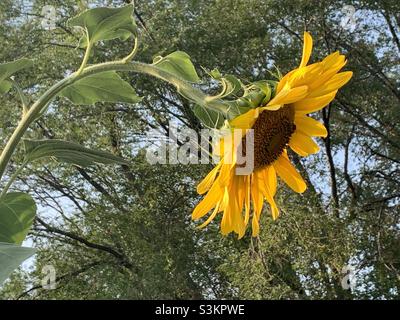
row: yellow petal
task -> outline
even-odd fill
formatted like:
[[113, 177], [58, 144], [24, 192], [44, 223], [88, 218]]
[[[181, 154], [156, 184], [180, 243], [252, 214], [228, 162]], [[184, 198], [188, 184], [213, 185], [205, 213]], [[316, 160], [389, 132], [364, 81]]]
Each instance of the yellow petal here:
[[295, 120], [294, 121], [296, 126], [296, 130], [298, 130], [307, 135], [311, 136], [315, 136], [326, 137], [328, 134], [327, 130], [323, 124], [316, 120], [309, 117], [305, 115], [300, 114], [296, 114], [295, 116]]
[[262, 210], [263, 204], [263, 197], [262, 193], [260, 189], [260, 181], [264, 177], [260, 176], [260, 171], [255, 171], [252, 176], [253, 177], [252, 181], [251, 190], [251, 197], [253, 202], [253, 206], [254, 210], [253, 215], [260, 216]]
[[271, 100], [267, 105], [266, 109], [271, 110], [275, 110], [279, 109], [282, 105], [293, 103], [302, 99], [307, 96], [308, 88], [307, 86], [301, 86], [291, 89], [290, 87], [286, 87]]
[[275, 161], [273, 165], [277, 173], [280, 177], [290, 188], [299, 193], [303, 193], [306, 189], [306, 184], [301, 176], [294, 167], [291, 163], [289, 159], [282, 155]]
[[243, 237], [245, 233], [245, 228], [246, 224], [242, 215], [244, 202], [245, 198], [245, 176], [235, 176], [236, 191], [237, 197], [234, 198], [234, 212], [233, 210], [234, 217], [234, 221], [235, 231], [238, 235], [240, 239]]
[[207, 219], [206, 221], [199, 226], [197, 227], [200, 229], [205, 227], [214, 219], [218, 212], [219, 208], [219, 203], [218, 203], [212, 213]]
[[245, 225], [243, 217], [241, 213], [241, 209], [239, 212], [239, 210], [233, 212], [233, 219], [234, 231], [238, 234], [238, 238], [240, 239], [245, 235], [246, 225]]
[[320, 63], [314, 63], [314, 64], [300, 68], [296, 70], [288, 81], [289, 85], [292, 87], [297, 87], [310, 84], [311, 83], [322, 74], [323, 70], [323, 65]]
[[245, 176], [245, 214], [245, 225], [247, 225], [249, 220], [250, 214], [250, 210], [251, 192], [251, 184], [250, 186], [251, 180], [251, 176], [249, 175], [247, 176]]
[[251, 191], [251, 196], [253, 204], [252, 228], [252, 236], [255, 237], [259, 234], [259, 219], [261, 215], [263, 204], [263, 196], [259, 189], [259, 178], [258, 173], [257, 171], [252, 174]]
[[308, 98], [322, 96], [337, 90], [346, 84], [351, 78], [353, 74], [353, 72], [349, 71], [347, 72], [342, 72], [334, 75], [332, 78], [315, 90], [311, 91], [307, 97]]
[[258, 183], [258, 189], [259, 191], [267, 201], [270, 205], [271, 209], [271, 213], [274, 220], [279, 216], [279, 211], [273, 197], [276, 191], [274, 188], [276, 189], [276, 177], [274, 169], [270, 170], [270, 167], [266, 167], [257, 171], [257, 175]]
[[267, 166], [266, 168], [265, 175], [267, 184], [272, 197], [276, 194], [277, 186], [277, 181], [276, 172], [273, 166]]
[[260, 219], [255, 215], [253, 215], [252, 222], [252, 237], [257, 237], [259, 233], [259, 223], [258, 219]]
[[295, 112], [297, 113], [301, 113], [305, 114], [314, 112], [319, 110], [323, 108], [331, 102], [335, 97], [337, 93], [337, 90], [326, 94], [327, 95], [311, 98], [307, 98], [300, 101], [294, 103]]
[[299, 148], [297, 144], [293, 142], [291, 144], [289, 141], [289, 146], [294, 152], [303, 157], [305, 157], [309, 155], [308, 153], [304, 151], [300, 146]]
[[233, 128], [244, 129], [249, 129], [253, 126], [259, 115], [259, 108], [254, 108], [256, 109], [252, 109], [245, 113], [233, 119], [230, 123], [230, 124]]
[[223, 235], [227, 235], [231, 232], [236, 232], [239, 236], [239, 238], [243, 237], [243, 236], [245, 232], [245, 226], [242, 218], [239, 216], [237, 211], [234, 211], [234, 207], [230, 206], [229, 206], [225, 209], [221, 223], [221, 232]]
[[275, 202], [274, 197], [274, 196], [276, 192], [276, 188], [277, 182], [275, 170], [272, 166], [268, 166], [270, 167], [265, 167], [267, 168], [263, 170], [264, 178], [263, 180], [264, 184], [264, 188], [262, 188], [262, 191], [265, 198], [269, 204], [270, 205], [272, 218], [275, 220], [278, 218], [279, 214], [279, 210]]
[[313, 139], [297, 130], [291, 137], [289, 143], [290, 148], [294, 151], [301, 156], [307, 156], [311, 154], [317, 153], [319, 151], [319, 147], [313, 140]]
[[294, 69], [286, 74], [283, 78], [281, 78], [277, 86], [276, 93], [277, 94], [283, 89], [286, 84], [290, 79], [292, 76], [298, 69]]
[[214, 144], [213, 149], [213, 154], [218, 156], [227, 158], [231, 155], [233, 143], [234, 136], [232, 132], [229, 130], [225, 130], [227, 131], [222, 131], [222, 137], [218, 139], [218, 141]]
[[345, 56], [340, 54], [338, 51], [335, 52], [329, 55], [322, 60], [322, 63], [324, 67], [324, 70], [327, 70], [335, 67], [341, 64], [345, 61]]
[[344, 56], [338, 56], [337, 61], [333, 64], [328, 67], [322, 63], [321, 64], [323, 65], [324, 69], [323, 73], [311, 83], [307, 85], [309, 85], [309, 92], [311, 92], [322, 86], [328, 81], [344, 67], [347, 61], [346, 61]]
[[271, 213], [273, 220], [276, 220], [279, 216], [280, 213], [273, 196], [266, 198], [270, 206], [271, 212]]
[[279, 82], [277, 86], [276, 93], [279, 94], [283, 89], [287, 82], [292, 78], [294, 74], [298, 72], [299, 69], [306, 66], [308, 62], [311, 55], [312, 50], [313, 42], [311, 35], [307, 32], [304, 32], [304, 38], [302, 60], [298, 69], [295, 69], [287, 73]]
[[197, 191], [199, 194], [203, 194], [209, 190], [214, 182], [217, 174], [219, 172], [222, 162], [221, 162], [211, 170], [203, 180], [199, 183], [197, 187]]
[[233, 231], [232, 221], [231, 216], [230, 209], [228, 208], [224, 211], [223, 216], [221, 222], [221, 232], [224, 236], [228, 234]]
[[219, 211], [223, 211], [228, 207], [229, 203], [229, 196], [228, 187], [225, 187], [224, 190], [222, 201], [219, 208]]
[[241, 213], [243, 208], [244, 194], [240, 191], [243, 187], [243, 176], [233, 176], [230, 183], [229, 187], [226, 187], [225, 190], [224, 199], [228, 199], [226, 207], [224, 209], [223, 217], [221, 223], [221, 232], [225, 235], [233, 231], [239, 235], [239, 238], [243, 237], [245, 230], [245, 225], [244, 220]]
[[237, 189], [238, 189], [237, 203], [237, 207], [240, 214], [242, 213], [243, 209], [243, 205], [245, 204], [245, 200], [247, 191], [246, 186], [247, 188], [247, 179], [245, 179], [249, 176], [246, 176], [238, 175], [234, 178], [238, 180], [238, 185]]
[[229, 195], [228, 188], [225, 188], [225, 193], [224, 198], [226, 197], [228, 200], [228, 204], [224, 210], [223, 216], [221, 222], [221, 232], [223, 235], [227, 235], [229, 233], [233, 231], [232, 222], [231, 212]]
[[303, 50], [302, 59], [300, 65], [300, 67], [302, 67], [306, 66], [310, 58], [312, 50], [313, 45], [313, 41], [311, 36], [308, 32], [304, 32], [304, 39]]
[[234, 172], [234, 166], [233, 168], [232, 164], [226, 164], [224, 163], [221, 167], [220, 174], [216, 183], [219, 183], [220, 187], [224, 187], [229, 185], [230, 182]]
[[196, 220], [202, 217], [215, 207], [218, 202], [222, 199], [223, 195], [223, 188], [221, 188], [218, 182], [217, 180], [217, 182], [213, 184], [213, 185], [207, 194], [201, 202], [197, 205], [192, 214], [192, 220]]
[[258, 169], [256, 172], [256, 177], [257, 185], [259, 193], [260, 193], [265, 197], [266, 194], [269, 194], [268, 186], [267, 173], [268, 167], [263, 167], [265, 168]]
[[220, 157], [223, 156], [224, 152], [224, 147], [225, 139], [223, 138], [219, 138], [218, 141], [213, 144], [213, 154]]
[[337, 52], [334, 52], [325, 57], [322, 61], [322, 63], [325, 67], [327, 69], [329, 68], [337, 62], [340, 56], [340, 55], [339, 51], [335, 51]]

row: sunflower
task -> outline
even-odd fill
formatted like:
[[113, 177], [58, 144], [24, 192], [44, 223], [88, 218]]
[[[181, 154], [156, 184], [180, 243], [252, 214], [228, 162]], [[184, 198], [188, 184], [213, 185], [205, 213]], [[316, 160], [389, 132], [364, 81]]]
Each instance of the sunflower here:
[[[297, 193], [303, 193], [306, 189], [306, 183], [290, 161], [287, 152], [288, 146], [299, 155], [304, 157], [319, 151], [319, 147], [311, 137], [326, 137], [328, 133], [324, 125], [307, 115], [317, 111], [328, 105], [335, 97], [339, 88], [346, 84], [352, 76], [352, 72], [344, 72], [338, 73], [346, 63], [345, 57], [338, 52], [332, 53], [321, 61], [313, 64], [307, 65], [311, 55], [313, 39], [309, 33], [305, 31], [302, 59], [299, 67], [286, 74], [278, 83], [275, 92], [275, 96], [265, 105], [261, 105], [235, 118], [229, 123], [231, 129], [239, 129], [246, 133], [248, 129], [253, 129], [254, 170], [249, 174], [241, 175], [236, 174], [236, 169], [239, 165], [235, 162], [236, 146], [222, 138], [219, 144], [224, 146], [220, 152], [221, 160], [198, 185], [197, 190], [199, 194], [206, 194], [202, 201], [197, 205], [192, 214], [192, 218], [196, 220], [201, 218], [211, 211], [210, 215], [200, 227], [205, 227], [215, 218], [218, 213], [222, 213], [221, 230], [223, 235], [233, 232], [237, 233], [239, 238], [243, 237], [251, 215], [252, 225], [252, 235], [257, 236], [259, 232], [259, 222], [265, 199], [269, 204], [273, 220], [279, 216], [279, 211], [274, 199], [277, 187], [277, 176]], [[234, 160], [228, 161], [228, 154], [232, 155]], [[242, 145], [247, 136], [243, 132]]]

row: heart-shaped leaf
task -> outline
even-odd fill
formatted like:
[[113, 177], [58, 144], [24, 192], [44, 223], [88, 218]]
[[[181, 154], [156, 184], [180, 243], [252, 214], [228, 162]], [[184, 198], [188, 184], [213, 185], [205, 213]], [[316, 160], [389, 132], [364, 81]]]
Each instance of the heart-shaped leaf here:
[[35, 253], [35, 250], [32, 248], [22, 247], [14, 244], [8, 243], [4, 243], [0, 242], [0, 286], [4, 282], [15, 269], [24, 261]]
[[21, 244], [25, 238], [31, 227], [36, 214], [36, 204], [30, 195], [19, 192], [5, 194], [0, 200], [0, 242], [5, 242], [10, 243]]
[[0, 94], [4, 94], [8, 92], [12, 87], [12, 82], [7, 80], [3, 80], [5, 81], [0, 82]]
[[73, 103], [79, 105], [85, 104], [86, 105], [90, 105], [99, 102], [114, 102], [137, 103], [142, 99], [137, 96], [135, 91], [128, 82], [124, 81], [115, 71], [108, 71], [86, 77], [65, 88], [59, 95], [66, 97]]
[[69, 20], [68, 24], [71, 26], [79, 27], [84, 30], [87, 37], [84, 37], [85, 41], [82, 41], [80, 45], [85, 48], [89, 43], [93, 44], [103, 40], [110, 40], [118, 38], [124, 40], [128, 39], [131, 35], [137, 35], [137, 28], [133, 16], [133, 12], [134, 8], [133, 5], [128, 5], [120, 8], [95, 8], [87, 10]]
[[195, 69], [193, 64], [190, 59], [190, 56], [184, 52], [180, 51], [176, 51], [164, 57], [159, 56], [155, 58], [153, 64], [159, 68], [168, 72], [184, 80], [191, 82], [199, 82], [200, 80]]
[[25, 161], [32, 161], [47, 157], [54, 157], [59, 161], [77, 165], [81, 167], [86, 167], [96, 163], [109, 164], [117, 163], [122, 164], [129, 164], [125, 160], [110, 153], [102, 151], [97, 151], [86, 148], [78, 144], [61, 140], [36, 140], [24, 139], [25, 155]]
[[0, 65], [0, 94], [4, 94], [10, 90], [12, 86], [11, 82], [6, 79], [8, 79], [13, 75], [19, 71], [25, 68], [31, 67], [33, 65], [33, 61], [32, 60], [23, 58], [18, 60], [1, 64]]
[[0, 82], [8, 78], [19, 71], [25, 68], [31, 67], [33, 65], [33, 61], [32, 60], [23, 58], [23, 59], [16, 60], [11, 62], [0, 64]]

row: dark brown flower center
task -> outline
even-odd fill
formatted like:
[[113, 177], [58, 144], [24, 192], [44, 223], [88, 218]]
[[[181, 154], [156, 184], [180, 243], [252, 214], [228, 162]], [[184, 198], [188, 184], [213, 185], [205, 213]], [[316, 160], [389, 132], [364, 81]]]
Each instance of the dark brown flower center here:
[[[254, 170], [271, 164], [282, 154], [296, 128], [294, 121], [294, 109], [290, 106], [285, 106], [275, 111], [270, 111], [266, 110], [261, 112], [254, 125], [253, 124], [254, 144]], [[242, 140], [242, 151], [243, 157], [246, 157], [246, 135]], [[239, 165], [242, 167], [246, 165], [246, 163]]]

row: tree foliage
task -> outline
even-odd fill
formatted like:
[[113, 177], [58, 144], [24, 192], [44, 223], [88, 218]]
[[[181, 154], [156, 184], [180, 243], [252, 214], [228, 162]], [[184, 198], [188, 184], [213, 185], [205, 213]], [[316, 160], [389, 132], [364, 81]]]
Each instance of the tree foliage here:
[[[218, 94], [219, 90], [205, 71], [217, 67], [221, 74], [231, 74], [244, 81], [261, 81], [280, 70], [283, 74], [298, 64], [301, 52], [301, 34], [305, 28], [312, 33], [315, 40], [314, 60], [336, 50], [344, 52], [348, 58], [347, 68], [355, 73], [353, 79], [331, 104], [317, 116], [329, 130], [330, 135], [319, 142], [323, 152], [306, 160], [290, 155], [308, 182], [308, 191], [303, 195], [293, 195], [282, 187], [278, 199], [283, 215], [274, 222], [265, 208], [260, 237], [252, 239], [250, 235], [239, 241], [232, 236], [221, 237], [217, 222], [200, 231], [190, 220], [190, 212], [199, 199], [195, 192], [195, 185], [210, 168], [204, 165], [151, 165], [146, 162], [144, 146], [153, 142], [146, 133], [155, 128], [168, 135], [170, 119], [198, 131], [202, 128], [191, 103], [180, 96], [168, 85], [143, 76], [125, 75], [119, 81], [128, 82], [142, 99], [138, 104], [96, 102], [96, 97], [89, 97], [94, 105], [73, 105], [67, 98], [57, 98], [29, 131], [30, 140], [55, 139], [79, 142], [91, 149], [106, 150], [130, 162], [110, 167], [99, 164], [89, 168], [67, 165], [57, 162], [30, 164], [20, 176], [14, 191], [30, 191], [38, 203], [38, 215], [29, 239], [38, 250], [29, 268], [19, 269], [3, 287], [0, 294], [1, 298], [40, 299], [103, 298], [144, 299], [248, 298], [253, 299], [398, 299], [400, 292], [400, 86], [399, 68], [400, 56], [400, 3], [393, 0], [378, 1], [232, 0], [156, 0], [136, 3], [136, 19], [143, 46], [138, 56], [143, 61], [152, 62], [154, 57], [163, 56], [175, 51], [188, 52], [205, 87], [212, 94]], [[66, 20], [82, 10], [74, 1], [32, 1], [32, 7], [21, 1], [0, 2], [0, 59], [5, 62], [22, 58], [35, 59], [30, 71], [15, 77], [35, 97], [58, 80], [63, 70], [77, 70], [85, 49], [78, 45], [80, 37]], [[18, 121], [15, 96], [9, 92], [1, 97], [0, 117], [2, 142], [7, 139]], [[123, 57], [132, 50], [127, 44], [118, 40], [112, 33], [111, 46], [98, 45], [92, 62], [106, 61], [109, 56]], [[44, 30], [40, 25], [42, 7], [49, 4], [56, 8], [59, 15], [56, 30]], [[52, 265], [56, 268], [57, 286], [56, 290], [44, 290], [41, 285], [42, 267]], [[344, 266], [352, 266], [355, 271], [354, 289], [344, 290], [341, 284]], [[354, 30], [342, 25], [344, 5], [352, 5], [356, 10]], [[92, 6], [109, 5], [121, 8], [123, 1], [97, 1], [91, 1]]]

